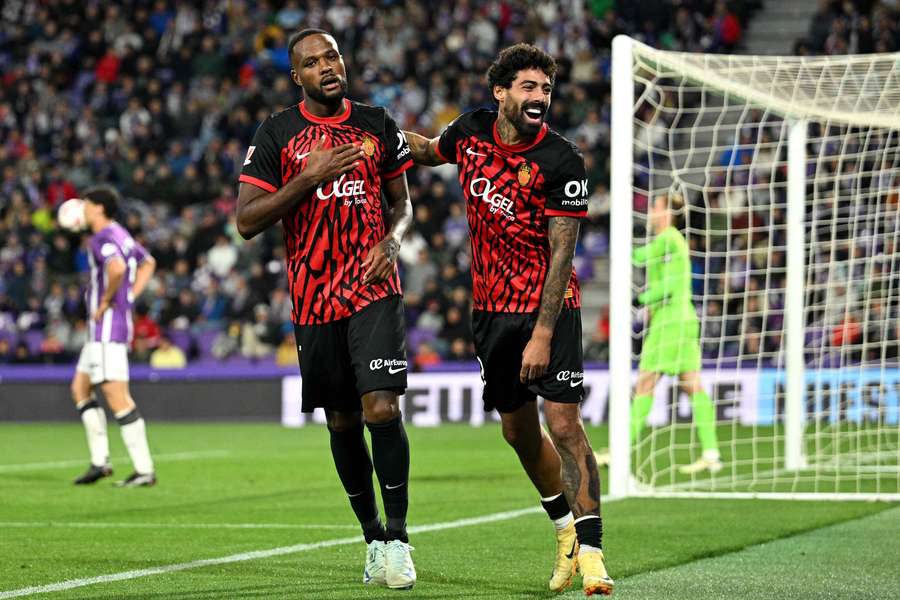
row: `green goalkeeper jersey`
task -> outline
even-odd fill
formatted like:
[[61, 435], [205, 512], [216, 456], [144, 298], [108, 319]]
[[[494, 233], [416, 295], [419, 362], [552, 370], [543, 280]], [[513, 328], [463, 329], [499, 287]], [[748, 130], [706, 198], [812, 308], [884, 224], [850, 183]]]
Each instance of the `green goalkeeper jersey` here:
[[642, 347], [640, 365], [641, 371], [676, 374], [700, 370], [701, 361], [699, 338], [699, 323], [692, 303], [691, 284], [691, 271], [688, 244], [676, 228], [668, 227], [657, 235], [651, 243], [635, 250], [633, 260], [638, 265], [647, 265], [647, 289], [637, 297], [639, 302], [647, 306], [650, 312], [649, 328]]
[[663, 316], [660, 311], [670, 318], [697, 318], [692, 304], [691, 269], [688, 245], [684, 238], [676, 228], [670, 226], [662, 231], [648, 244], [634, 250], [633, 260], [636, 265], [646, 265], [646, 290], [639, 295], [638, 300], [649, 308], [654, 321]]

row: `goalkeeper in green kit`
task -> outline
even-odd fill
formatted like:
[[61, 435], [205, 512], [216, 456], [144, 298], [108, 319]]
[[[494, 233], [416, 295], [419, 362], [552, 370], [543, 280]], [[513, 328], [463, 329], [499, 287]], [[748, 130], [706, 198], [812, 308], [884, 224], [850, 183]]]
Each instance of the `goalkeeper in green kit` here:
[[[701, 363], [698, 319], [692, 302], [691, 285], [691, 270], [688, 246], [683, 236], [673, 224], [673, 212], [681, 210], [682, 200], [680, 195], [657, 196], [649, 208], [648, 225], [655, 236], [650, 243], [634, 250], [633, 263], [646, 266], [646, 290], [639, 295], [638, 301], [649, 310], [650, 322], [641, 353], [638, 378], [631, 410], [630, 426], [632, 443], [637, 443], [653, 404], [653, 391], [662, 374], [678, 375], [681, 389], [690, 396], [694, 421], [702, 448], [702, 457], [694, 463], [680, 467], [680, 473], [691, 474], [707, 470], [714, 473], [722, 468], [715, 427], [716, 423], [714, 407], [708, 395], [702, 388], [699, 375]], [[608, 462], [608, 455], [598, 455], [598, 461]]]

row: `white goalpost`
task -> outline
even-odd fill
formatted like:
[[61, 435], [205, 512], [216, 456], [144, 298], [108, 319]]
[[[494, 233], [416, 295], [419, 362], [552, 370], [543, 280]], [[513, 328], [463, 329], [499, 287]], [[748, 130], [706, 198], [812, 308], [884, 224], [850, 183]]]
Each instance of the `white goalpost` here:
[[[658, 50], [621, 35], [612, 42], [612, 86], [610, 310], [610, 494], [691, 497], [900, 500], [900, 54], [817, 57], [767, 57], [677, 53]], [[682, 342], [701, 346], [700, 382], [713, 402], [721, 471], [683, 469], [702, 455], [689, 399], [678, 391], [677, 378], [665, 374], [655, 389], [652, 409], [636, 439], [631, 439], [631, 404], [641, 351], [653, 314], [633, 300], [646, 288], [644, 267], [632, 265], [633, 250], [654, 238], [647, 221], [647, 207], [657, 196], [670, 197], [675, 193], [684, 200], [678, 227], [690, 252], [692, 301], [699, 319], [699, 337]]]

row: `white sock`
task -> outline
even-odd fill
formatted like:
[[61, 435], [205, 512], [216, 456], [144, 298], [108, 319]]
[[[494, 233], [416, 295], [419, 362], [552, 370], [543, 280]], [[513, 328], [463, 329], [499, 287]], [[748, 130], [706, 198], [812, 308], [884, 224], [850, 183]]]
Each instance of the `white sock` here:
[[[567, 514], [557, 519], [551, 519], [554, 524], [555, 529], [558, 531], [564, 530], [575, 518], [570, 510]], [[547, 498], [541, 497], [541, 502], [546, 503], [550, 502], [562, 496], [562, 493]]]
[[579, 550], [579, 555], [588, 553], [593, 552], [602, 552], [601, 548], [597, 548], [589, 545], [580, 545]]
[[107, 432], [107, 422], [105, 412], [93, 399], [89, 398], [78, 403], [76, 407], [79, 411], [86, 433], [86, 437], [90, 455], [91, 464], [100, 467], [109, 464], [109, 448]]
[[558, 519], [553, 520], [554, 526], [557, 531], [560, 531], [565, 529], [574, 521], [574, 517], [571, 511], [564, 516]]
[[135, 408], [117, 413], [116, 417], [120, 424], [121, 435], [127, 449], [135, 470], [138, 474], [149, 474], [154, 472], [154, 466], [147, 443], [145, 423]]

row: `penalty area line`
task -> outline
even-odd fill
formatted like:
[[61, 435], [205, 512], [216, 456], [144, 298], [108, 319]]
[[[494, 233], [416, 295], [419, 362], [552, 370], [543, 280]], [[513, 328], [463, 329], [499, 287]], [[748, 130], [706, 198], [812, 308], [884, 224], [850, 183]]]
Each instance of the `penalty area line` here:
[[[5, 591], [0, 591], [0, 600], [45, 593], [58, 592], [103, 583], [109, 583], [205, 567], [267, 558], [356, 543], [363, 541], [363, 536], [354, 536], [247, 552], [220, 557], [173, 564], [90, 577], [63, 581], [46, 585], [35, 586]], [[543, 512], [540, 506], [521, 509], [411, 527], [409, 529], [410, 534], [422, 533], [466, 527], [514, 519], [526, 515]]]

